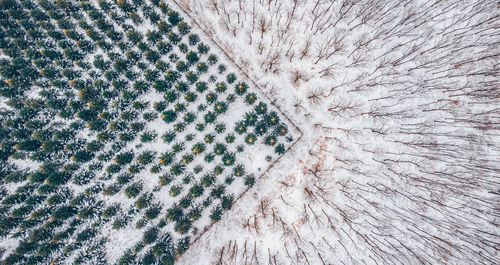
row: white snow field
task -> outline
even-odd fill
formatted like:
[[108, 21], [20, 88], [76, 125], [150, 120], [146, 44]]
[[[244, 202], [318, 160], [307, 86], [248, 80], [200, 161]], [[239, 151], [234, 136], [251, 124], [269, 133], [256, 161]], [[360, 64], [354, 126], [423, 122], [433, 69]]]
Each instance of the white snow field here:
[[500, 42], [498, 1], [451, 1], [249, 0], [228, 1], [220, 0], [174, 0], [260, 86], [303, 132], [304, 136], [280, 162], [215, 225], [180, 258], [178, 264], [500, 264], [500, 80], [499, 76]]

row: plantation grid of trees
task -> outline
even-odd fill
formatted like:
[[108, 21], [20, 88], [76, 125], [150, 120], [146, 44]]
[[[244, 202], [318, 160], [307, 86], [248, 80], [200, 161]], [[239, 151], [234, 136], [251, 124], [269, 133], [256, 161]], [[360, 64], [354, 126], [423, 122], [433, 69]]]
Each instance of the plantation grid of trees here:
[[142, 235], [132, 247], [124, 251], [119, 259], [119, 264], [170, 264], [185, 251], [194, 235], [211, 222], [217, 222], [238, 196], [253, 184], [258, 174], [248, 159], [264, 161], [263, 168], [269, 166], [284, 153], [297, 137], [286, 118], [255, 89], [237, 76], [184, 20], [164, 2], [139, 0], [93, 1], [6, 0], [1, 2], [0, 19], [0, 92], [3, 102], [0, 112], [0, 239], [16, 242], [12, 249], [0, 249], [2, 264], [35, 264], [55, 262], [87, 263], [92, 262], [107, 263], [105, 246], [108, 234], [118, 231], [140, 230]]

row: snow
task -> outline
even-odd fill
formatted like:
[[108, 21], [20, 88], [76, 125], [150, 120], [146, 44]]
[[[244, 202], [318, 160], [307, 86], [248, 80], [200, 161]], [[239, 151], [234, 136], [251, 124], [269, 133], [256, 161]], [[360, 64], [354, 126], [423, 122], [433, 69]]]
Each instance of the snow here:
[[[237, 163], [244, 163], [246, 171], [258, 177], [253, 188], [247, 190], [239, 178], [229, 188], [238, 200], [217, 224], [210, 225], [209, 206], [195, 225], [198, 231], [189, 232], [194, 241], [186, 253], [177, 260], [177, 264], [402, 264], [500, 264], [498, 244], [500, 233], [498, 218], [500, 157], [500, 106], [498, 14], [495, 1], [466, 0], [462, 1], [373, 1], [237, 0], [175, 0], [167, 2], [172, 8], [181, 12], [192, 28], [228, 68], [227, 73], [234, 72], [254, 89], [262, 89], [257, 95], [266, 102], [273, 102], [286, 116], [289, 130], [294, 139], [285, 155], [278, 157], [260, 143], [246, 149], [237, 156]], [[124, 229], [112, 230], [109, 223], [101, 227], [98, 239], [106, 238], [104, 248], [108, 262], [116, 263], [124, 251], [139, 242], [146, 228], [135, 229], [135, 224], [143, 215], [137, 213]], [[145, 192], [158, 189], [152, 201], [162, 204], [161, 219], [175, 200], [168, 194], [170, 186], [180, 183], [180, 179], [165, 187], [158, 187], [158, 175], [150, 176], [148, 167], [133, 180], [143, 182]], [[138, 146], [138, 138], [122, 150], [133, 150], [136, 155], [143, 150], [154, 150], [159, 155], [172, 147], [161, 141], [161, 135], [172, 127], [159, 119], [146, 125], [145, 131], [154, 131], [159, 135], [155, 141]], [[239, 98], [221, 119], [229, 131], [248, 109]], [[127, 199], [121, 191], [112, 197], [97, 196], [108, 205], [118, 203], [127, 210], [136, 199]], [[0, 240], [0, 249], [12, 250], [18, 241], [10, 238]], [[162, 99], [162, 93], [151, 92], [139, 98], [151, 103]], [[196, 135], [192, 143], [200, 142], [213, 125]], [[147, 21], [137, 28], [143, 33], [155, 27]], [[69, 188], [75, 194], [82, 193], [85, 187], [70, 184]], [[92, 138], [92, 132], [86, 129], [77, 135], [81, 138]], [[244, 140], [240, 136], [230, 148], [232, 152]], [[22, 169], [39, 165], [16, 162]], [[188, 167], [188, 171], [203, 161], [197, 158]], [[10, 193], [19, 185], [4, 185]], [[267, 154], [274, 156], [271, 164], [264, 159]], [[168, 224], [163, 230], [172, 231], [174, 225]], [[213, 169], [215, 165], [205, 166], [204, 172]], [[85, 222], [82, 228], [93, 226], [92, 222]], [[185, 187], [177, 199], [188, 193]], [[214, 142], [225, 142], [221, 135]], [[193, 111], [196, 105], [190, 104], [187, 109]], [[0, 108], [7, 107], [1, 98]], [[113, 178], [101, 183], [112, 184]], [[208, 79], [209, 72], [200, 78]]]
[[[498, 53], [498, 34], [494, 34], [494, 3], [487, 1], [403, 1], [358, 1], [350, 8], [350, 1], [213, 1], [177, 0], [178, 4], [217, 42], [299, 127], [304, 134], [303, 138], [236, 205], [231, 214], [215, 225], [180, 258], [179, 264], [245, 264], [266, 263], [272, 264], [441, 263], [499, 263], [496, 245], [500, 232], [495, 212], [498, 202], [499, 141], [498, 132]], [[339, 36], [340, 42], [330, 48], [340, 50], [318, 61], [318, 55], [331, 36]], [[260, 19], [266, 19], [267, 30], [262, 35], [258, 28]], [[274, 68], [265, 68], [277, 52], [278, 58]], [[304, 58], [299, 57], [309, 41], [310, 47]], [[260, 206], [266, 201], [271, 202], [265, 212]], [[295, 13], [287, 30], [288, 14]], [[295, 70], [303, 74], [295, 83]]]

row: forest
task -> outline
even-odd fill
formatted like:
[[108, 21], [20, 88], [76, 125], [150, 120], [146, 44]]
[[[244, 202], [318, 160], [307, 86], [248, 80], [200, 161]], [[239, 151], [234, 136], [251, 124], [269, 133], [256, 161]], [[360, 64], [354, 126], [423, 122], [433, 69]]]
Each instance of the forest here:
[[300, 132], [288, 119], [250, 80], [243, 78], [236, 67], [212, 48], [206, 37], [191, 26], [180, 13], [161, 1], [124, 1], [10, 0], [1, 2], [0, 19], [0, 71], [1, 121], [0, 178], [0, 258], [4, 264], [171, 264], [187, 250], [191, 241], [199, 237], [213, 224], [219, 221], [239, 197], [252, 187], [261, 174], [273, 165], [300, 136]]
[[0, 0], [0, 264], [369, 264], [500, 264], [500, 70], [500, 23], [497, 0], [29, 0]]

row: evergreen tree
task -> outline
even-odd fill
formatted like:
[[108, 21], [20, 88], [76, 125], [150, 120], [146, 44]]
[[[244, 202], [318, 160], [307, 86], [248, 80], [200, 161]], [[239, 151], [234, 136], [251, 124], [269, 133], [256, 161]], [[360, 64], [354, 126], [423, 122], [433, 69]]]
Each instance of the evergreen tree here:
[[257, 114], [261, 114], [261, 115], [266, 113], [267, 111], [267, 105], [265, 103], [261, 102], [255, 107], [255, 111]]
[[115, 204], [108, 207], [101, 213], [101, 217], [107, 219], [109, 219], [116, 215], [119, 211], [120, 210], [120, 206], [117, 204]]
[[233, 73], [229, 73], [226, 77], [226, 81], [230, 84], [234, 83], [236, 80], [237, 79], [235, 74]]
[[245, 182], [244, 184], [249, 187], [252, 187], [254, 185], [255, 179], [253, 176], [246, 176], [245, 178]]
[[192, 102], [196, 101], [197, 97], [198, 96], [194, 93], [192, 92], [188, 92], [184, 95], [184, 99], [188, 102]]
[[77, 213], [77, 209], [75, 207], [69, 206], [59, 206], [52, 214], [50, 220], [53, 221], [63, 221], [73, 216]]
[[275, 152], [280, 155], [285, 153], [286, 150], [284, 144], [280, 143], [282, 144], [278, 144], [275, 148]]
[[202, 208], [200, 207], [193, 207], [188, 213], [187, 215], [189, 220], [192, 222], [194, 222], [200, 218], [202, 213]]
[[217, 116], [214, 112], [209, 111], [209, 112], [205, 114], [204, 119], [207, 124], [213, 123], [216, 120]]
[[196, 45], [200, 40], [199, 36], [196, 34], [190, 33], [188, 36], [188, 41], [191, 46]]
[[276, 144], [277, 140], [275, 136], [274, 135], [270, 135], [266, 137], [265, 140], [265, 144], [268, 145], [272, 146]]
[[245, 122], [247, 126], [254, 126], [256, 123], [258, 119], [258, 116], [253, 112], [247, 112], [245, 115]]
[[222, 161], [225, 166], [229, 166], [234, 164], [235, 160], [235, 155], [232, 153], [227, 153], [227, 152], [223, 155], [222, 160]]
[[232, 195], [226, 195], [228, 196], [223, 196], [221, 201], [221, 205], [223, 210], [226, 211], [230, 210], [232, 207], [233, 202], [234, 200], [234, 196]]
[[135, 155], [131, 152], [124, 152], [126, 153], [121, 153], [117, 155], [113, 161], [119, 165], [123, 166], [124, 165], [128, 164], [133, 160], [134, 156]]
[[143, 186], [140, 182], [137, 182], [133, 183], [126, 188], [125, 188], [124, 192], [126, 197], [130, 198], [134, 198], [139, 195], [143, 188]]
[[241, 121], [237, 123], [236, 122], [235, 130], [238, 134], [242, 134], [246, 132], [247, 127], [245, 122]]
[[198, 154], [203, 153], [205, 150], [205, 144], [201, 143], [197, 143], [193, 146], [192, 150], [193, 154], [197, 155]]
[[222, 216], [223, 212], [221, 207], [219, 206], [215, 206], [217, 207], [212, 208], [211, 212], [209, 216], [212, 222], [213, 223], [214, 223], [220, 220]]
[[149, 206], [151, 202], [152, 198], [152, 194], [150, 193], [145, 193], [138, 198], [135, 203], [135, 207], [138, 209], [143, 209]]
[[47, 178], [44, 180], [44, 184], [51, 185], [62, 185], [66, 183], [71, 177], [71, 175], [65, 172], [54, 172], [50, 174], [49, 174]]
[[254, 131], [256, 135], [260, 136], [264, 135], [267, 131], [268, 127], [268, 123], [264, 120], [260, 120], [255, 126], [255, 130]]
[[206, 97], [207, 102], [210, 104], [214, 103], [217, 99], [217, 95], [216, 94], [211, 92], [212, 93], [208, 93]]
[[162, 208], [160, 205], [156, 204], [157, 205], [153, 205], [146, 210], [144, 214], [145, 219], [148, 220], [152, 220], [156, 218], [159, 215]]
[[188, 34], [190, 30], [190, 26], [186, 23], [183, 21], [181, 21], [177, 23], [177, 27], [179, 31], [182, 35], [184, 35]]
[[118, 261], [118, 264], [121, 265], [130, 265], [135, 264], [136, 256], [137, 255], [133, 254], [131, 250], [126, 250], [124, 254], [122, 255]]
[[170, 173], [175, 176], [181, 175], [184, 171], [186, 166], [184, 165], [186, 164], [179, 163], [175, 163], [177, 164], [173, 164], [170, 169]]
[[191, 197], [195, 198], [199, 197], [203, 194], [203, 190], [204, 190], [203, 186], [199, 184], [194, 184], [190, 189], [188, 195]]
[[76, 162], [83, 163], [87, 162], [93, 159], [94, 158], [94, 154], [93, 153], [86, 150], [79, 150], [81, 151], [77, 151], [72, 157], [71, 155], [71, 160]]
[[174, 186], [172, 186], [169, 192], [169, 195], [173, 197], [175, 197], [179, 195], [182, 190], [182, 186], [178, 185]]
[[182, 218], [178, 221], [177, 221], [174, 227], [174, 230], [178, 233], [182, 235], [187, 233], [192, 226], [192, 222], [187, 218]]
[[181, 218], [183, 214], [183, 212], [181, 208], [180, 208], [175, 202], [171, 208], [167, 210], [166, 221], [171, 222], [175, 222]]
[[237, 84], [236, 84], [235, 88], [235, 92], [237, 95], [241, 95], [245, 94], [248, 88], [248, 85], [246, 83], [242, 82]]
[[176, 247], [176, 253], [177, 257], [178, 257], [183, 254], [188, 249], [190, 242], [190, 238], [187, 236], [178, 240]]
[[227, 104], [223, 102], [216, 102], [214, 105], [214, 109], [215, 113], [221, 114], [226, 112], [227, 110]]
[[186, 54], [186, 60], [190, 66], [191, 65], [192, 65], [196, 63], [199, 59], [198, 54], [194, 51], [187, 51]]
[[197, 71], [201, 73], [206, 73], [208, 71], [208, 67], [206, 63], [202, 62], [199, 62], [197, 65]]
[[137, 158], [137, 162], [142, 165], [147, 165], [153, 162], [154, 158], [154, 153], [150, 151], [144, 151], [144, 152], [140, 154]]
[[257, 139], [255, 135], [251, 133], [247, 135], [245, 139], [245, 142], [250, 145], [253, 145]]

